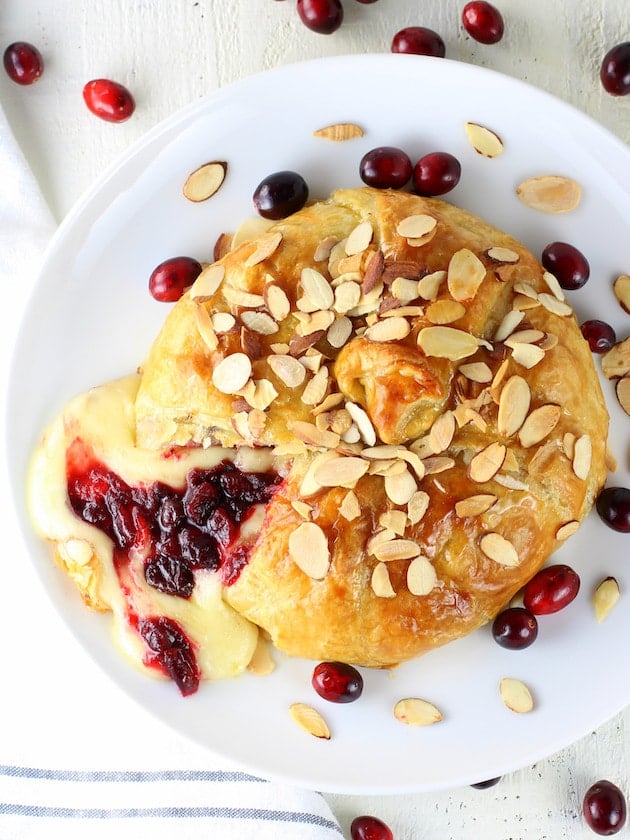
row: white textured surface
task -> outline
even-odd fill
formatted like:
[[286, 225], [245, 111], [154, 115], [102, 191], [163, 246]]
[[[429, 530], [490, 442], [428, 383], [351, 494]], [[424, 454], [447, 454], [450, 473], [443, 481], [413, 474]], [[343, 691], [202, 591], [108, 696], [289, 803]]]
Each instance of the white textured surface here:
[[[175, 110], [229, 82], [277, 65], [325, 55], [388, 51], [393, 33], [407, 25], [423, 25], [436, 29], [445, 39], [448, 58], [490, 67], [544, 88], [583, 110], [626, 141], [630, 143], [630, 97], [612, 98], [602, 90], [598, 77], [600, 60], [608, 47], [630, 38], [629, 0], [591, 0], [587, 4], [566, 0], [496, 0], [506, 18], [506, 34], [501, 44], [482, 47], [464, 36], [458, 23], [463, 0], [382, 0], [370, 6], [347, 0], [345, 25], [331, 37], [312, 34], [298, 21], [293, 0], [80, 0], [3, 0], [0, 16], [0, 47], [16, 39], [37, 43], [46, 57], [46, 73], [36, 86], [20, 89], [0, 73], [0, 100], [59, 221], [79, 196], [137, 138]], [[594, 837], [580, 818], [582, 794], [598, 778], [611, 778], [630, 794], [628, 733], [630, 713], [625, 713], [555, 757], [504, 778], [498, 786], [482, 791], [469, 788], [436, 794], [398, 797], [328, 797], [346, 832], [357, 813], [374, 813], [389, 823], [396, 839], [427, 838], [510, 840], [556, 840]], [[83, 106], [81, 90], [86, 80], [100, 76], [113, 77], [131, 87], [138, 105], [135, 117], [121, 126], [96, 121]], [[431, 117], [422, 110], [422, 90], [409, 106], [421, 122]], [[577, 657], [574, 665], [588, 674], [588, 664]], [[387, 102], [374, 102], [374, 108], [387, 108]], [[252, 138], [252, 155], [261, 138]]]

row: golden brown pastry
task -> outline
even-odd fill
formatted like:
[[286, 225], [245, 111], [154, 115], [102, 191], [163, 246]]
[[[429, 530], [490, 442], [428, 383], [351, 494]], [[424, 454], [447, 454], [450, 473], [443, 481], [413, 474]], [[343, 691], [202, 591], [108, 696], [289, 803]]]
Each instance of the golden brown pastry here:
[[153, 449], [195, 445], [268, 446], [291, 461], [289, 475], [271, 500], [248, 562], [223, 594], [230, 606], [268, 632], [279, 649], [313, 659], [335, 659], [368, 666], [390, 666], [468, 633], [493, 617], [573, 531], [589, 510], [604, 481], [608, 418], [589, 349], [559, 286], [522, 244], [467, 212], [442, 201], [364, 188], [338, 191], [327, 201], [313, 204], [240, 246], [209, 267], [171, 312], [146, 361], [135, 406], [138, 444]]

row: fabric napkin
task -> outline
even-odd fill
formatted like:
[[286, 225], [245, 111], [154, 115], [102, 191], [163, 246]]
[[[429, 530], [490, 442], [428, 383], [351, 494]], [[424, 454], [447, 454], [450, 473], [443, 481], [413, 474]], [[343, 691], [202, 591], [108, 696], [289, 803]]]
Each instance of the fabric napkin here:
[[[1, 535], [0, 592], [0, 840], [48, 840], [154, 838], [242, 840], [250, 836], [260, 840], [338, 840], [344, 835], [321, 794], [258, 778], [185, 740], [150, 718], [122, 694], [89, 659], [54, 610], [30, 562], [12, 511], [10, 487], [3, 457], [0, 472]], [[0, 427], [4, 445], [6, 412], [19, 412], [20, 406], [6, 405], [7, 380], [13, 346], [23, 308], [32, 291], [43, 252], [56, 226], [0, 107], [0, 374], [4, 399]]]

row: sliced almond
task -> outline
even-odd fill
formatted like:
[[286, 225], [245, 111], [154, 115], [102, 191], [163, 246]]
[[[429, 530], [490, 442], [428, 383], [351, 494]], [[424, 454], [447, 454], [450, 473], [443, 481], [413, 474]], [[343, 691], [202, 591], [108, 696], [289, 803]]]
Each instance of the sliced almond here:
[[253, 383], [254, 387], [251, 393], [244, 394], [247, 401], [252, 408], [257, 409], [261, 411], [265, 411], [277, 397], [278, 393], [272, 383], [266, 379], [260, 379]]
[[348, 236], [345, 245], [345, 251], [348, 256], [352, 256], [361, 253], [367, 249], [371, 242], [373, 237], [373, 229], [372, 224], [368, 221], [364, 221], [355, 227]]
[[259, 239], [254, 250], [245, 261], [245, 265], [249, 267], [259, 264], [271, 256], [278, 248], [282, 240], [282, 233], [278, 231], [264, 236]]
[[419, 285], [417, 280], [400, 277], [396, 277], [390, 286], [390, 291], [394, 297], [404, 303], [410, 302], [417, 299], [419, 295]]
[[506, 707], [512, 711], [519, 713], [530, 713], [534, 708], [534, 703], [532, 695], [526, 684], [520, 680], [514, 678], [506, 677], [501, 679], [499, 688], [501, 697]]
[[626, 413], [630, 415], [630, 376], [625, 376], [625, 377], [618, 379], [615, 387], [616, 395], [621, 406]]
[[315, 481], [319, 483], [322, 487], [334, 487], [339, 486], [352, 487], [367, 472], [369, 465], [367, 461], [359, 457], [345, 457], [339, 456], [339, 457], [328, 460], [319, 465], [314, 474]]
[[368, 447], [373, 447], [376, 442], [376, 433], [373, 425], [367, 413], [362, 407], [355, 403], [348, 401], [344, 406], [358, 427], [361, 437]]
[[312, 304], [313, 309], [304, 311], [326, 310], [330, 309], [334, 302], [334, 292], [328, 280], [318, 270], [308, 267], [302, 269], [300, 279], [302, 289], [304, 294]]
[[415, 491], [412, 495], [407, 504], [407, 514], [410, 524], [414, 525], [421, 521], [425, 514], [429, 506], [430, 498], [425, 491]]
[[431, 456], [423, 459], [423, 463], [425, 475], [435, 475], [453, 468], [455, 464], [454, 459], [449, 457], [436, 455], [438, 456]]
[[571, 178], [555, 175], [547, 175], [527, 179], [520, 183], [516, 189], [516, 193], [520, 200], [530, 208], [543, 212], [555, 214], [568, 212], [576, 208], [580, 202], [581, 196], [581, 189], [578, 183]]
[[328, 368], [322, 367], [309, 382], [304, 389], [301, 396], [301, 401], [307, 405], [317, 405], [324, 399], [329, 383]]
[[306, 575], [315, 580], [321, 580], [325, 578], [330, 566], [330, 553], [327, 538], [320, 526], [313, 522], [303, 522], [290, 534], [288, 544], [289, 555], [293, 561]]
[[617, 603], [620, 597], [620, 588], [617, 580], [614, 577], [610, 576], [601, 581], [595, 590], [593, 596], [593, 605], [597, 622], [601, 622], [606, 618]]
[[585, 434], [576, 439], [574, 446], [573, 469], [575, 474], [579, 479], [583, 480], [587, 479], [590, 471], [592, 455], [592, 443], [589, 435]]
[[434, 326], [421, 329], [417, 338], [418, 345], [426, 355], [441, 358], [446, 358], [452, 361], [457, 361], [470, 356], [477, 352], [479, 345], [477, 339], [470, 333], [447, 326]]
[[613, 284], [614, 293], [621, 306], [626, 312], [630, 313], [630, 275], [626, 274], [620, 274], [615, 280]]
[[564, 293], [556, 277], [551, 273], [546, 270], [543, 274], [543, 279], [552, 294], [560, 301], [564, 301], [565, 297]]
[[520, 258], [518, 253], [511, 249], [504, 247], [496, 246], [491, 248], [486, 252], [489, 258], [497, 262], [512, 264], [518, 262]]
[[215, 262], [221, 259], [225, 256], [232, 250], [233, 242], [233, 238], [232, 234], [224, 232], [218, 236], [213, 249], [213, 259]]
[[463, 301], [473, 299], [486, 274], [486, 268], [479, 258], [467, 248], [462, 248], [454, 253], [450, 260], [447, 273], [447, 284], [452, 297], [457, 301]]
[[393, 475], [385, 476], [384, 483], [386, 493], [391, 502], [398, 505], [407, 505], [417, 490], [416, 480], [406, 468], [403, 472]]
[[435, 454], [439, 454], [446, 450], [451, 444], [456, 428], [456, 423], [454, 415], [451, 411], [447, 411], [438, 417], [432, 425], [429, 434], [429, 444]]
[[418, 295], [425, 300], [434, 300], [437, 296], [441, 285], [446, 278], [447, 272], [442, 270], [438, 270], [422, 277], [418, 282]]
[[313, 510], [312, 506], [303, 501], [299, 499], [296, 499], [291, 502], [292, 507], [300, 517], [306, 521], [310, 521], [312, 514]]
[[413, 214], [401, 220], [397, 226], [396, 231], [399, 235], [408, 239], [421, 239], [431, 232], [433, 232], [437, 225], [437, 221], [434, 217], [427, 214]]
[[354, 491], [350, 490], [344, 498], [339, 508], [339, 512], [341, 516], [348, 521], [353, 521], [361, 515], [361, 509], [359, 501]]
[[445, 299], [431, 303], [426, 310], [426, 317], [429, 322], [436, 325], [453, 323], [458, 320], [466, 314], [466, 308], [461, 302]]
[[344, 315], [334, 321], [328, 329], [326, 333], [326, 339], [331, 346], [335, 348], [341, 348], [346, 344], [352, 334], [353, 328], [351, 320]]
[[222, 359], [214, 369], [212, 375], [212, 380], [214, 385], [221, 393], [228, 394], [234, 394], [241, 390], [247, 383], [252, 373], [252, 367], [250, 358], [245, 353], [235, 353], [229, 355]]
[[545, 337], [545, 333], [543, 331], [530, 328], [513, 332], [509, 337], [505, 339], [504, 344], [510, 348], [514, 348], [516, 344], [525, 343], [533, 344], [539, 342]]
[[476, 483], [485, 483], [491, 480], [501, 468], [505, 459], [506, 453], [506, 446], [497, 442], [493, 442], [474, 455], [468, 466], [468, 474], [470, 479]]
[[494, 335], [494, 340], [498, 342], [503, 341], [510, 336], [523, 320], [525, 316], [524, 312], [514, 309], [512, 309], [506, 314], [497, 328]]
[[622, 341], [615, 344], [607, 353], [603, 354], [601, 361], [602, 367], [602, 371], [608, 379], [613, 379], [619, 377], [623, 377], [630, 373], [630, 337]]
[[374, 567], [371, 578], [371, 588], [376, 596], [382, 598], [390, 598], [395, 597], [395, 592], [391, 584], [391, 582], [386, 564], [382, 562], [378, 562]]
[[212, 161], [201, 166], [192, 172], [185, 181], [183, 188], [183, 194], [189, 200], [196, 203], [205, 201], [217, 192], [221, 186], [226, 176], [228, 168], [227, 162], [223, 161]]
[[209, 350], [213, 351], [218, 348], [218, 340], [216, 332], [213, 326], [212, 320], [208, 312], [204, 306], [200, 305], [195, 308], [195, 322], [200, 335]]
[[484, 362], [476, 362], [462, 365], [459, 367], [459, 371], [468, 379], [473, 382], [483, 384], [491, 382], [493, 378], [492, 372], [489, 366]]
[[219, 311], [214, 313], [211, 317], [212, 326], [215, 332], [219, 335], [228, 333], [235, 329], [237, 323], [235, 318], [231, 313]]
[[456, 502], [455, 507], [455, 512], [458, 517], [463, 518], [477, 516], [481, 515], [489, 510], [498, 500], [498, 496], [491, 494], [476, 494]]
[[574, 313], [570, 305], [562, 300], [559, 300], [555, 295], [546, 293], [540, 293], [538, 296], [538, 300], [546, 310], [561, 317], [568, 317]]
[[318, 738], [326, 740], [330, 740], [331, 736], [330, 730], [328, 725], [320, 713], [311, 706], [303, 703], [294, 703], [289, 707], [289, 711], [292, 718], [300, 727], [310, 734]]
[[389, 317], [389, 318], [378, 321], [367, 329], [364, 334], [370, 341], [377, 342], [385, 342], [402, 340], [410, 333], [411, 327], [409, 323], [405, 318], [399, 317]]
[[402, 537], [405, 533], [407, 522], [407, 516], [405, 512], [401, 510], [387, 510], [380, 515], [379, 520], [379, 525], [384, 528], [392, 530], [397, 535]]
[[214, 263], [203, 269], [196, 279], [190, 290], [190, 298], [196, 301], [202, 302], [211, 298], [218, 289], [225, 276], [225, 267], [221, 264]]
[[280, 322], [287, 318], [291, 309], [289, 300], [283, 289], [272, 283], [270, 283], [265, 287], [263, 295], [265, 303], [269, 312], [276, 322]]
[[428, 558], [424, 556], [419, 556], [412, 559], [408, 567], [406, 580], [409, 591], [412, 595], [419, 596], [423, 596], [429, 594], [434, 588], [438, 581], [436, 570]]
[[528, 448], [539, 443], [547, 437], [553, 430], [556, 426], [562, 413], [561, 407], [553, 404], [546, 404], [535, 409], [529, 414], [519, 431], [519, 441], [524, 448]]
[[502, 388], [499, 401], [497, 425], [499, 434], [509, 437], [515, 434], [522, 426], [529, 412], [531, 400], [531, 392], [527, 382], [522, 376], [512, 375]]
[[226, 301], [233, 306], [242, 308], [253, 309], [264, 306], [264, 296], [249, 292], [224, 284], [222, 288], [223, 295]]
[[557, 540], [563, 541], [574, 535], [579, 530], [580, 524], [578, 520], [572, 520], [565, 523], [558, 528], [555, 535]]
[[250, 330], [262, 335], [270, 335], [275, 334], [278, 330], [278, 324], [271, 316], [264, 312], [248, 310], [241, 313], [240, 317], [243, 324]]
[[336, 142], [343, 142], [352, 139], [364, 136], [364, 131], [360, 126], [354, 123], [349, 123], [336, 123], [321, 128], [314, 131], [313, 136], [320, 137]]
[[380, 561], [385, 562], [408, 559], [416, 557], [420, 554], [420, 548], [414, 541], [402, 539], [393, 539], [376, 546], [373, 551], [373, 555]]
[[512, 359], [518, 364], [527, 369], [531, 369], [541, 362], [545, 357], [545, 351], [540, 347], [534, 344], [521, 342], [515, 343], [512, 349]]
[[488, 558], [503, 566], [510, 567], [516, 567], [519, 563], [519, 559], [518, 554], [513, 544], [503, 536], [495, 532], [491, 532], [484, 535], [480, 540], [479, 544], [482, 551]]
[[411, 726], [422, 726], [431, 725], [439, 722], [444, 718], [436, 706], [425, 700], [418, 698], [405, 698], [398, 701], [394, 707], [394, 717], [401, 722]]
[[[313, 424], [303, 421], [294, 421], [291, 425], [291, 430], [296, 437], [308, 445], [325, 449], [334, 449], [340, 444], [340, 436], [334, 432], [320, 430]], [[300, 495], [307, 495], [304, 491]]]
[[267, 361], [271, 369], [286, 386], [290, 388], [295, 388], [302, 384], [306, 376], [306, 369], [298, 360], [289, 355], [278, 355], [274, 354], [267, 357]]
[[504, 146], [500, 137], [492, 130], [482, 125], [472, 122], [465, 122], [465, 128], [466, 136], [476, 152], [486, 157], [491, 158], [499, 156], [503, 151]]

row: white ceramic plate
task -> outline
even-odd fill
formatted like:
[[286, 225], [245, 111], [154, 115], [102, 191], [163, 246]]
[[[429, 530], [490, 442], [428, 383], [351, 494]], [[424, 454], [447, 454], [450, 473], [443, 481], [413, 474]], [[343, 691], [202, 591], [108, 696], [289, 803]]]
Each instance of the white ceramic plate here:
[[[208, 260], [217, 235], [253, 213], [251, 197], [257, 182], [273, 171], [292, 168], [304, 174], [315, 199], [340, 186], [359, 186], [358, 164], [363, 154], [377, 145], [400, 145], [415, 159], [428, 151], [447, 150], [461, 159], [462, 181], [448, 198], [522, 239], [537, 254], [550, 241], [563, 240], [579, 246], [591, 263], [590, 283], [571, 297], [580, 318], [606, 318], [624, 338], [630, 325], [610, 287], [616, 274], [630, 271], [630, 155], [623, 145], [583, 115], [559, 101], [514, 80], [467, 64], [408, 56], [384, 55], [327, 59], [274, 70], [233, 85], [175, 115], [146, 136], [84, 198], [63, 224], [49, 250], [36, 291], [27, 311], [15, 356], [9, 404], [20, 408], [10, 421], [9, 449], [14, 490], [22, 510], [26, 462], [42, 428], [74, 393], [132, 371], [144, 356], [166, 313], [165, 305], [153, 302], [147, 291], [147, 277], [158, 262], [181, 253]], [[22, 512], [30, 552], [58, 610], [104, 670], [149, 712], [190, 738], [258, 774], [322, 790], [353, 793], [416, 791], [450, 787], [491, 778], [538, 760], [586, 734], [630, 702], [630, 665], [619, 649], [630, 634], [630, 612], [624, 599], [601, 626], [595, 622], [590, 600], [594, 586], [606, 575], [615, 575], [624, 591], [630, 589], [629, 538], [607, 529], [594, 514], [556, 557], [576, 567], [583, 581], [579, 597], [566, 611], [541, 619], [538, 643], [523, 652], [508, 652], [494, 643], [488, 628], [390, 673], [366, 671], [364, 696], [354, 704], [339, 707], [319, 699], [310, 688], [311, 662], [282, 660], [273, 676], [205, 684], [194, 698], [182, 699], [171, 684], [150, 681], [119, 658], [108, 640], [108, 620], [85, 609], [71, 585], [53, 566], [45, 548], [31, 535]], [[526, 177], [552, 173], [575, 177], [583, 187], [581, 207], [567, 215], [551, 216], [530, 210], [518, 201], [514, 187]], [[210, 159], [227, 159], [230, 171], [219, 195], [196, 206], [183, 199], [181, 188], [191, 170]], [[436, 703], [445, 719], [433, 727], [409, 728], [393, 719], [392, 705], [403, 696], [421, 696]], [[334, 737], [327, 743], [307, 735], [288, 717], [288, 705], [296, 700], [314, 703], [329, 720]], [[617, 405], [610, 382], [603, 382], [612, 415], [612, 447], [622, 465], [613, 482], [628, 485], [626, 465], [630, 422]], [[497, 684], [504, 675], [526, 680], [537, 700], [534, 713], [518, 716], [502, 706]], [[464, 135], [465, 120], [487, 124], [504, 139], [505, 152], [493, 161], [476, 154]], [[339, 144], [312, 136], [315, 129], [340, 121], [357, 122], [366, 131], [363, 138]]]

